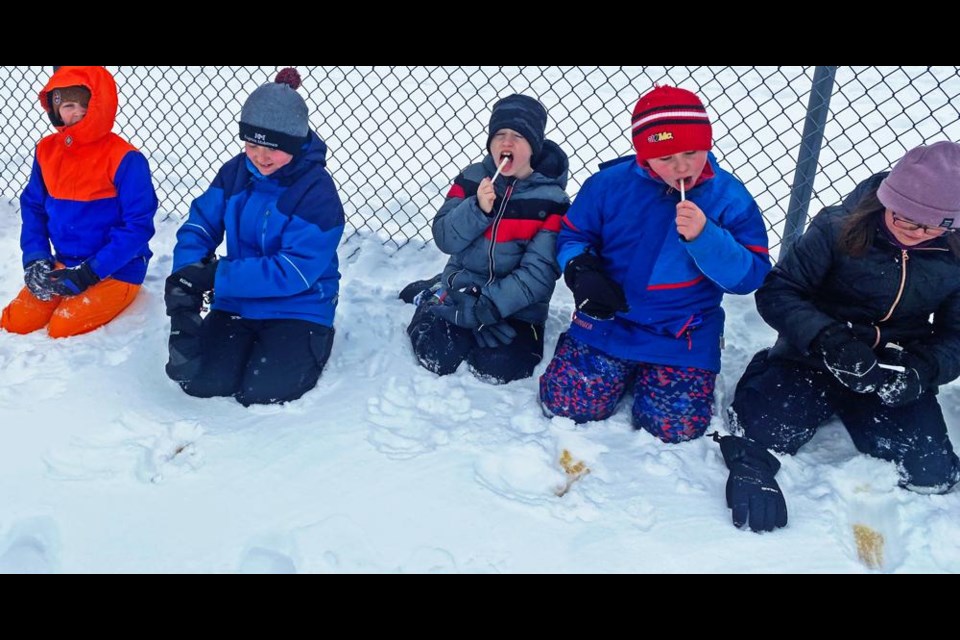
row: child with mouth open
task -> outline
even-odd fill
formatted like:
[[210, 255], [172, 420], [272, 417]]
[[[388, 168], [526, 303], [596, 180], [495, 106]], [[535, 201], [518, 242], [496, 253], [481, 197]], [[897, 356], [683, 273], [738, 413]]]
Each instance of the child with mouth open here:
[[680, 88], [659, 85], [640, 98], [632, 114], [632, 137], [637, 155], [609, 163], [585, 182], [564, 220], [558, 238], [557, 259], [577, 305], [568, 331], [560, 337], [553, 359], [540, 380], [540, 402], [546, 414], [569, 417], [579, 423], [609, 418], [628, 391], [633, 393], [632, 424], [669, 443], [697, 438], [705, 433], [713, 410], [713, 391], [720, 363], [724, 317], [721, 301], [724, 293], [749, 294], [759, 286], [770, 269], [765, 224], [756, 202], [740, 181], [719, 166], [712, 153], [712, 127], [704, 105], [694, 93]]
[[515, 93], [498, 101], [493, 107], [488, 132], [487, 155], [482, 162], [469, 165], [457, 176], [431, 226], [438, 249], [451, 256], [442, 274], [433, 280], [411, 283], [400, 296], [410, 303], [418, 292], [417, 309], [407, 330], [416, 358], [423, 367], [440, 375], [452, 374], [465, 359], [475, 376], [495, 384], [530, 377], [543, 356], [545, 323], [550, 299], [560, 273], [556, 260], [556, 242], [561, 218], [570, 204], [565, 190], [569, 165], [567, 155], [554, 142], [544, 139], [548, 112], [537, 99]]

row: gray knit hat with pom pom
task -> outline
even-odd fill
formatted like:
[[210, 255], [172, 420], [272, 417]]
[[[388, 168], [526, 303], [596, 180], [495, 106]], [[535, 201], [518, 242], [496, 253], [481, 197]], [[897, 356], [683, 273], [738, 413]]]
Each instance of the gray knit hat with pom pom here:
[[306, 141], [309, 131], [308, 111], [306, 103], [296, 90], [301, 85], [301, 77], [294, 68], [288, 67], [279, 72], [274, 81], [262, 85], [252, 92], [242, 107], [239, 128], [239, 136], [242, 140], [263, 146], [284, 151], [293, 155], [298, 152]]

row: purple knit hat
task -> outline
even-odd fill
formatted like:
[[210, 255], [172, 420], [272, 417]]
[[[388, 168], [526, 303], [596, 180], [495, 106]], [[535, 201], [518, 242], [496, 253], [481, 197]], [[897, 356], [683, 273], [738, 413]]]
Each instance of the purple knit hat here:
[[949, 141], [942, 141], [926, 146], [919, 146], [907, 152], [881, 184], [876, 195], [885, 207], [916, 223], [937, 227], [952, 228], [960, 226], [960, 144]]

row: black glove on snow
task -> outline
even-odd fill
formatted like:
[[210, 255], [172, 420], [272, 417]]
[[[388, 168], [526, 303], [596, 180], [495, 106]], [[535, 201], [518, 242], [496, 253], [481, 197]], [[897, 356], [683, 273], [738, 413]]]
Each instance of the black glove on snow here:
[[610, 319], [618, 312], [629, 312], [629, 307], [622, 287], [605, 273], [603, 262], [599, 257], [589, 253], [583, 253], [570, 260], [564, 271], [564, 280], [573, 293], [577, 310], [597, 319]]
[[49, 279], [49, 275], [55, 265], [52, 261], [45, 259], [32, 260], [28, 265], [26, 265], [24, 272], [24, 282], [29, 291], [37, 298], [42, 301], [50, 301], [56, 294]]
[[771, 531], [787, 524], [787, 509], [783, 495], [774, 477], [780, 467], [779, 461], [762, 446], [750, 440], [732, 436], [725, 436], [718, 438], [714, 435], [720, 446], [724, 460], [730, 472], [726, 486], [726, 498], [728, 507], [732, 509], [733, 524], [739, 528], [746, 524], [753, 532]]
[[100, 282], [100, 278], [93, 271], [89, 264], [85, 262], [73, 267], [53, 270], [49, 274], [50, 289], [57, 295], [66, 296], [72, 296], [77, 295], [85, 291], [90, 287]]
[[845, 324], [837, 323], [827, 327], [812, 341], [811, 347], [822, 355], [825, 366], [843, 385], [858, 393], [870, 393], [876, 391], [886, 378], [885, 371], [878, 366], [878, 360], [872, 348], [867, 343], [857, 340], [852, 330]]

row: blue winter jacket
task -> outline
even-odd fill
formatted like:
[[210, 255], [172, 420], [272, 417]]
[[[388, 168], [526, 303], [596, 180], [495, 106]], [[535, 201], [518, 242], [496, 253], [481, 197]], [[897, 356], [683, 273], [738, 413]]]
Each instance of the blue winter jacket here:
[[558, 237], [558, 261], [562, 270], [573, 257], [588, 251], [602, 258], [607, 274], [623, 287], [631, 311], [601, 321], [576, 311], [569, 332], [574, 337], [610, 355], [629, 360], [719, 371], [724, 315], [720, 304], [724, 293], [749, 294], [759, 286], [770, 269], [766, 229], [757, 204], [741, 182], [718, 166], [714, 155], [707, 154], [712, 176], [686, 192], [687, 198], [698, 205], [709, 220], [698, 238], [688, 243], [677, 233], [675, 221], [679, 192], [633, 161], [620, 162], [600, 171], [585, 182], [568, 213]]
[[200, 260], [218, 247], [226, 234], [227, 252], [217, 268], [212, 308], [252, 319], [298, 319], [333, 326], [340, 276], [336, 251], [344, 229], [344, 211], [333, 181], [325, 168], [326, 144], [312, 131], [304, 149], [287, 165], [268, 177], [261, 175], [242, 153], [228, 161], [219, 171], [210, 188], [192, 203], [188, 219], [178, 231], [172, 271]]

